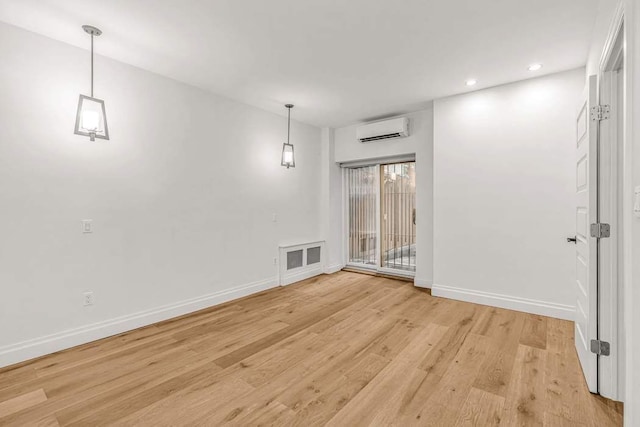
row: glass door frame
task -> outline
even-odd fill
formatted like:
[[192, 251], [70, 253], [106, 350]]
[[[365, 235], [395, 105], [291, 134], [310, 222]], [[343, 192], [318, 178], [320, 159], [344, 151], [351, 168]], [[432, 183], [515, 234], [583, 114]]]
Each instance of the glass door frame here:
[[[343, 233], [344, 239], [344, 264], [348, 267], [372, 272], [376, 272], [381, 261], [380, 254], [380, 207], [380, 169], [379, 164], [368, 163], [351, 167], [346, 167], [342, 169], [343, 188], [343, 220], [345, 232]], [[375, 172], [374, 181], [377, 185], [375, 187], [375, 219], [376, 241], [375, 249], [376, 255], [376, 265], [349, 261], [350, 252], [349, 244], [350, 234], [349, 187], [347, 177], [347, 170], [363, 167], [370, 167], [374, 166]]]
[[[343, 263], [347, 267], [368, 272], [377, 273], [408, 278], [415, 278], [415, 271], [404, 270], [382, 267], [381, 240], [382, 233], [381, 224], [381, 169], [383, 165], [399, 163], [412, 162], [416, 163], [415, 156], [407, 157], [383, 159], [367, 162], [361, 162], [342, 166], [343, 201]], [[376, 242], [376, 265], [348, 261], [350, 257], [349, 248], [350, 218], [349, 211], [349, 188], [347, 178], [347, 169], [363, 167], [375, 166], [375, 180], [376, 184], [375, 189], [376, 200], [375, 205], [375, 223], [377, 235]]]
[[[414, 163], [414, 174], [416, 165], [415, 160], [405, 160], [403, 161], [381, 162], [378, 167], [380, 178], [378, 193], [379, 195], [379, 207], [380, 211], [378, 214], [378, 218], [380, 222], [379, 228], [381, 248], [382, 250], [382, 240], [383, 236], [382, 223], [382, 187], [384, 184], [382, 178], [382, 170], [384, 166], [401, 164]], [[406, 277], [415, 277], [415, 268], [413, 271], [404, 269], [388, 267], [383, 267], [383, 254], [381, 250], [379, 252], [379, 257], [378, 266], [379, 264], [378, 272]], [[409, 241], [408, 247], [409, 247], [408, 253], [409, 259], [411, 252], [411, 244]], [[414, 183], [414, 195], [416, 190], [415, 181]], [[416, 207], [414, 199], [414, 212]], [[413, 215], [411, 215], [412, 219]]]

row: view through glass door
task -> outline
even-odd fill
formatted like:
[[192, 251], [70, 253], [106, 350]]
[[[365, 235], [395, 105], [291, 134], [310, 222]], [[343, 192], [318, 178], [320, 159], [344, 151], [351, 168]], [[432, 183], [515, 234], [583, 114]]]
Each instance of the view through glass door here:
[[377, 225], [377, 166], [368, 166], [364, 167], [346, 169], [346, 175], [348, 196], [349, 248], [349, 255], [348, 262], [354, 264], [361, 264], [371, 266], [376, 266], [378, 258], [377, 249], [378, 240]]
[[348, 264], [357, 267], [401, 274], [412, 274], [416, 267], [416, 219], [415, 196], [416, 185], [415, 178], [415, 162], [401, 162], [403, 163], [384, 164], [346, 169], [345, 175], [348, 198], [347, 214], [348, 226]]
[[381, 240], [381, 267], [386, 268], [415, 272], [416, 264], [416, 213], [415, 196], [416, 192], [415, 173], [415, 162], [400, 163], [381, 165]]

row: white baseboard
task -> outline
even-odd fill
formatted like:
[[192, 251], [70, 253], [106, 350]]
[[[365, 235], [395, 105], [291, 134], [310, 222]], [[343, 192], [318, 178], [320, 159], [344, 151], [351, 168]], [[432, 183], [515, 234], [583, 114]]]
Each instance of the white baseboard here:
[[284, 274], [280, 279], [280, 285], [283, 286], [289, 285], [324, 273], [323, 268], [320, 266], [312, 268], [302, 268], [297, 271]]
[[203, 296], [108, 320], [6, 346], [0, 348], [0, 367], [3, 367], [83, 344], [152, 324], [207, 308], [278, 286], [275, 277]]
[[422, 288], [432, 288], [432, 281], [415, 277], [414, 280], [414, 286]]
[[460, 288], [432, 284], [432, 296], [443, 297], [463, 301], [508, 309], [573, 321], [575, 318], [575, 307], [566, 305], [543, 301], [517, 297]]
[[326, 266], [324, 269], [324, 273], [327, 274], [332, 274], [337, 272], [343, 269], [344, 268], [344, 264], [339, 263], [330, 266]]

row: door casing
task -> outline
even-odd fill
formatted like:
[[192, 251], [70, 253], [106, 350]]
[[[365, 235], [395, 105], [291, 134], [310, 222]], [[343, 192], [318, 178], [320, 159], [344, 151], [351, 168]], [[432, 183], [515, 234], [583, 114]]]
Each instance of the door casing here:
[[598, 306], [598, 338], [610, 343], [611, 352], [610, 356], [598, 356], [598, 393], [605, 397], [615, 400], [623, 400], [624, 392], [625, 341], [624, 336], [624, 297], [623, 293], [624, 265], [623, 247], [624, 225], [622, 215], [624, 163], [625, 95], [625, 70], [624, 15], [619, 8], [604, 49], [598, 75], [598, 104], [610, 106], [609, 118], [600, 122], [599, 133], [599, 196], [598, 205], [600, 221], [611, 225], [611, 237], [599, 241]]

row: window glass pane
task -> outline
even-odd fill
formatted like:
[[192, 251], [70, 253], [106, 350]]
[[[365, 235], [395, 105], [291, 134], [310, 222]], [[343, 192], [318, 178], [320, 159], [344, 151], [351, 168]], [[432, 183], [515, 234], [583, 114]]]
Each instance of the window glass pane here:
[[376, 215], [376, 196], [378, 183], [376, 179], [376, 173], [377, 165], [358, 168], [351, 168], [346, 170], [348, 198], [349, 240], [349, 262], [376, 265], [378, 260], [376, 250], [377, 242]]
[[415, 244], [416, 238], [415, 209], [415, 162], [401, 163], [382, 165], [381, 170], [381, 228], [382, 232], [381, 249], [382, 255], [381, 259], [383, 267], [398, 269], [408, 271], [415, 271], [416, 261], [416, 253]]

